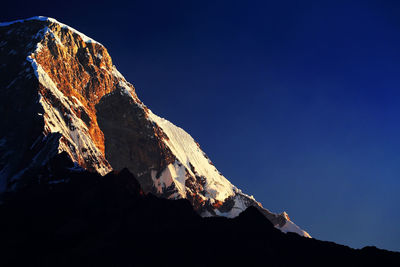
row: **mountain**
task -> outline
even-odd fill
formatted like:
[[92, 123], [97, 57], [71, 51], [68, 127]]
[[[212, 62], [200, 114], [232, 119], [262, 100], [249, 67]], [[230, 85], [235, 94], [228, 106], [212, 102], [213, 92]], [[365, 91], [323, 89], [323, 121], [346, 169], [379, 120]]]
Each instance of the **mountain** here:
[[[0, 257], [2, 266], [192, 266], [396, 266], [400, 265], [400, 253], [392, 252], [371, 247], [355, 249], [329, 242], [320, 241], [313, 238], [306, 238], [294, 233], [282, 233], [255, 207], [251, 206], [235, 218], [215, 217], [201, 218], [187, 199], [171, 200], [155, 197], [152, 193], [145, 194], [136, 178], [126, 169], [110, 172], [104, 176], [78, 167], [66, 152], [61, 152], [24, 177], [31, 183], [17, 191], [7, 192], [2, 195], [3, 205], [0, 206]], [[40, 176], [41, 181], [31, 179]]]
[[111, 57], [104, 46], [74, 29], [51, 18], [43, 17], [35, 17], [27, 19], [0, 24], [0, 115], [0, 192], [17, 191], [33, 183], [30, 179], [37, 179], [42, 182], [41, 175], [32, 176], [53, 158], [63, 153], [77, 165], [72, 168], [85, 170], [103, 175], [126, 168], [137, 178], [143, 191], [167, 199], [187, 199], [201, 217], [219, 216], [234, 218], [249, 207], [254, 206], [277, 228], [285, 232], [294, 232], [306, 237], [311, 237], [291, 221], [286, 213], [276, 214], [262, 207], [260, 203], [230, 183], [216, 168], [194, 139], [182, 129], [155, 114], [139, 100], [133, 85], [128, 82], [112, 63]]

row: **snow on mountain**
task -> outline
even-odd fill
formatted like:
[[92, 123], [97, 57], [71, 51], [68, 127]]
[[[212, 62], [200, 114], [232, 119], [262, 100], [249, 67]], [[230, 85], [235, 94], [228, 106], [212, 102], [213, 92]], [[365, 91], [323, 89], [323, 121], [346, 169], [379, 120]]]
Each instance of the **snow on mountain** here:
[[[255, 206], [278, 228], [285, 232], [295, 232], [303, 236], [311, 237], [292, 222], [286, 214], [275, 214], [266, 209], [252, 197], [243, 193], [226, 179], [216, 168], [194, 139], [187, 133], [167, 120], [152, 113], [138, 98], [134, 88], [112, 64], [112, 60], [104, 46], [74, 29], [51, 18], [43, 17], [34, 17], [24, 20], [20, 20], [0, 24], [0, 34], [4, 37], [0, 43], [0, 56], [5, 59], [0, 66], [0, 97], [3, 101], [0, 106], [0, 111], [8, 116], [2, 116], [0, 123], [4, 126], [0, 133], [0, 191], [15, 189], [24, 173], [44, 164], [51, 155], [65, 151], [74, 162], [84, 168], [104, 175], [113, 169], [121, 169], [126, 167], [137, 176], [144, 190], [162, 197], [173, 199], [187, 198], [201, 216], [216, 216], [235, 217], [250, 206]], [[14, 99], [18, 100], [17, 104], [8, 103]]]
[[[176, 126], [164, 118], [161, 118], [149, 111], [149, 118], [159, 126], [160, 126], [169, 139], [163, 140], [171, 150], [173, 154], [177, 157], [177, 163], [174, 163], [172, 166], [182, 169], [182, 164], [192, 176], [199, 176], [207, 178], [204, 188], [207, 192], [205, 196], [216, 200], [223, 201], [228, 197], [234, 195], [234, 187], [215, 167], [210, 160], [191, 136], [182, 129]], [[179, 183], [184, 186], [186, 172], [179, 172], [184, 177], [176, 177]], [[168, 168], [164, 171], [169, 172], [169, 168]]]
[[306, 237], [311, 238], [311, 237], [307, 232], [303, 230], [291, 221], [286, 221], [286, 222], [283, 227], [276, 227], [279, 229], [283, 232], [287, 233], [288, 232], [292, 232], [297, 233], [301, 235]]
[[[61, 133], [62, 137], [66, 139], [64, 142], [60, 142], [58, 150], [59, 153], [63, 151], [67, 152], [71, 158], [78, 162], [81, 159], [86, 157], [89, 150], [95, 158], [103, 158], [102, 152], [96, 146], [88, 133], [89, 131], [82, 119], [78, 118], [74, 112], [67, 113], [62, 114], [59, 108], [54, 107], [52, 104], [56, 100], [62, 106], [64, 110], [69, 110], [85, 109], [81, 102], [74, 97], [70, 101], [57, 87], [57, 86], [42, 67], [35, 59], [35, 56], [39, 54], [44, 47], [40, 41], [32, 54], [26, 57], [31, 64], [34, 72], [39, 82], [46, 90], [46, 94], [52, 94], [52, 100], [47, 99], [43, 94], [39, 92], [39, 102], [44, 110], [43, 116], [45, 124], [44, 131], [46, 134], [51, 133]], [[80, 36], [84, 42], [94, 43], [98, 43], [79, 32], [51, 18], [37, 17], [40, 21], [47, 21], [58, 24], [64, 29], [72, 31]], [[43, 30], [38, 32], [36, 36], [42, 39], [49, 38], [54, 41], [57, 45], [64, 46], [59, 38], [46, 26]], [[113, 169], [105, 160], [101, 160], [99, 164], [92, 165], [98, 173], [104, 175]], [[66, 121], [63, 117], [67, 117]]]

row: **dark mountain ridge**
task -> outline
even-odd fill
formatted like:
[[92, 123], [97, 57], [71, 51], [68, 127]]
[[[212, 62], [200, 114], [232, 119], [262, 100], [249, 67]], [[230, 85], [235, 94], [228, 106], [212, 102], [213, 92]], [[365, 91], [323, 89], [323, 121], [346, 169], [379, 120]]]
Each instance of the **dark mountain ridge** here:
[[126, 168], [119, 172], [112, 172], [104, 176], [79, 168], [62, 152], [46, 164], [23, 177], [26, 183], [16, 191], [3, 194], [0, 209], [0, 250], [2, 266], [154, 266], [158, 265], [169, 266], [309, 266], [398, 266], [400, 262], [400, 253], [392, 252], [371, 247], [355, 249], [333, 243], [302, 237], [294, 233], [281, 233], [256, 207], [249, 207], [236, 218], [215, 217], [203, 218], [194, 211], [189, 201], [184, 199], [176, 200], [161, 199], [151, 194], [144, 194], [135, 177]]

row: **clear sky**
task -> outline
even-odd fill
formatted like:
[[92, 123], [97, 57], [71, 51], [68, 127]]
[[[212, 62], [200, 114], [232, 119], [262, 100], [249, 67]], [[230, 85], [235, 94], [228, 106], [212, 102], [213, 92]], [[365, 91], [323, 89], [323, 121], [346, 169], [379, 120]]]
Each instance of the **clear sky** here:
[[39, 15], [50, 16], [77, 29], [105, 45], [121, 73], [136, 86], [139, 97], [157, 114], [184, 128], [198, 141], [220, 171], [234, 184], [247, 193], [252, 194], [267, 208], [275, 212], [287, 211], [294, 222], [318, 239], [333, 241], [358, 248], [369, 245], [400, 251], [400, 3], [396, 1], [233, 1], [121, 1], [106, 2], [72, 1], [33, 2], [24, 4], [12, 0], [1, 4], [0, 20], [5, 21]]

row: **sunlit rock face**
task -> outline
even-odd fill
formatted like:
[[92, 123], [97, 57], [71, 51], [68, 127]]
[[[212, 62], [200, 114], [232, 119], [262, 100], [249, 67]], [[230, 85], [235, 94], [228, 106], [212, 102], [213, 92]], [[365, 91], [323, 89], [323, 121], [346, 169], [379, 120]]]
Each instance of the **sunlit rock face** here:
[[243, 193], [226, 179], [215, 167], [196, 141], [185, 131], [166, 120], [152, 113], [138, 98], [134, 88], [117, 70], [104, 46], [81, 33], [53, 19], [42, 17], [36, 17], [25, 20], [0, 24], [0, 109], [1, 113], [0, 148], [0, 191], [13, 190], [18, 188], [25, 173], [46, 163], [51, 157], [65, 151], [71, 159], [85, 169], [105, 175], [112, 170], [120, 170], [126, 167], [137, 177], [144, 191], [166, 198], [174, 199], [185, 198], [190, 201], [198, 213], [204, 216], [217, 216], [234, 217], [250, 206], [255, 206], [278, 228], [284, 231], [296, 232], [304, 236], [310, 236], [291, 222], [286, 214], [275, 214], [262, 207], [253, 197]]

